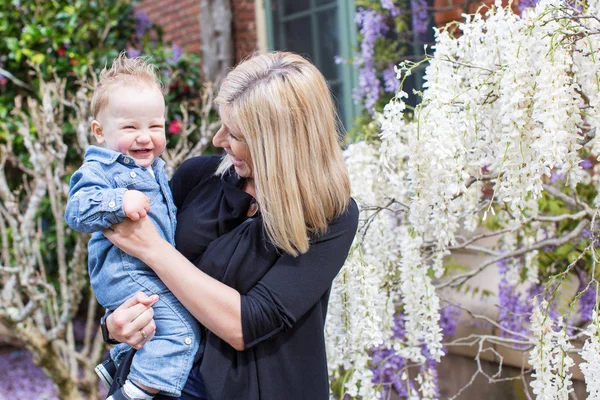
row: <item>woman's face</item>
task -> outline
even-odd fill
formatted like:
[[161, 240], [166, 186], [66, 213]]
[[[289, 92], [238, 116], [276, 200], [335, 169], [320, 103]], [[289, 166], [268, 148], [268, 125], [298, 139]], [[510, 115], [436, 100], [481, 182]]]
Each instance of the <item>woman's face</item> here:
[[230, 156], [237, 174], [241, 177], [246, 178], [253, 178], [252, 164], [252, 160], [248, 146], [243, 137], [229, 118], [229, 114], [222, 109], [220, 109], [220, 115], [222, 123], [221, 127], [213, 138], [213, 144], [214, 146], [223, 148]]

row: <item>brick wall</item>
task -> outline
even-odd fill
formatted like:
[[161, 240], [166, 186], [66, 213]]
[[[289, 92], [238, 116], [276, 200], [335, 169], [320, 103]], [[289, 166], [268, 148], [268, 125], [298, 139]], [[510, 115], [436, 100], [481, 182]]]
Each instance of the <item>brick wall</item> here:
[[[479, 9], [479, 13], [484, 13], [487, 11], [488, 7], [494, 4], [494, 0], [467, 1], [468, 6], [468, 10], [464, 10], [465, 0], [434, 0], [434, 6], [438, 11], [433, 13], [434, 20], [437, 27], [443, 26], [452, 21], [462, 21], [461, 13], [475, 13]], [[512, 3], [512, 7], [513, 11], [518, 12], [519, 0], [514, 0]], [[502, 6], [505, 7], [508, 5], [508, 0], [502, 0]]]
[[[136, 5], [136, 9], [146, 13], [153, 23], [162, 26], [164, 33], [164, 39], [180, 46], [186, 51], [201, 54], [200, 0], [180, 0], [168, 3], [163, 0], [143, 0]], [[257, 48], [257, 37], [255, 11], [255, 0], [232, 0], [232, 33], [235, 51], [235, 61], [242, 59]]]
[[142, 0], [134, 7], [138, 10], [145, 12], [153, 23], [162, 27], [164, 32], [164, 39], [169, 42], [179, 45], [184, 51], [188, 52], [201, 53], [200, 21], [200, 0], [179, 0], [175, 2], [166, 2], [163, 0]]
[[256, 50], [258, 46], [257, 37], [256, 17], [255, 12], [255, 0], [232, 0], [233, 24], [233, 36], [235, 48], [235, 58], [236, 62], [244, 58], [249, 54]]

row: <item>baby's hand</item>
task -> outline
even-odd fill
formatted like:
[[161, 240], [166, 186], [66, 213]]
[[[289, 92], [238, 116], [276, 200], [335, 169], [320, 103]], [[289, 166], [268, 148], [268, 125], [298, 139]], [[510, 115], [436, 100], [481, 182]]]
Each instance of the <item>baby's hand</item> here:
[[146, 216], [148, 211], [150, 210], [150, 199], [146, 195], [139, 191], [135, 190], [126, 190], [123, 195], [123, 199], [122, 203], [123, 209], [127, 217], [133, 221], [137, 221], [142, 218]]

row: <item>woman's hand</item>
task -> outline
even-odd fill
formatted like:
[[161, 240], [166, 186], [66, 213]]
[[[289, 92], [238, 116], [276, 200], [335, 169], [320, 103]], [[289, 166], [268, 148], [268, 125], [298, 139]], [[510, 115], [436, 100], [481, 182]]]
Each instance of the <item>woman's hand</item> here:
[[152, 307], [159, 299], [158, 295], [147, 296], [145, 293], [140, 292], [127, 300], [106, 318], [106, 326], [111, 338], [115, 339], [120, 342], [125, 343], [137, 349], [140, 348], [154, 336], [156, 330], [156, 326], [153, 317], [153, 311]]
[[156, 228], [150, 218], [141, 218], [140, 220], [134, 221], [127, 219], [120, 223], [112, 226], [112, 227], [103, 231], [104, 236], [110, 240], [115, 245], [126, 253], [147, 263], [146, 261], [152, 250], [156, 250], [159, 245], [164, 243], [168, 244], [159, 234]]

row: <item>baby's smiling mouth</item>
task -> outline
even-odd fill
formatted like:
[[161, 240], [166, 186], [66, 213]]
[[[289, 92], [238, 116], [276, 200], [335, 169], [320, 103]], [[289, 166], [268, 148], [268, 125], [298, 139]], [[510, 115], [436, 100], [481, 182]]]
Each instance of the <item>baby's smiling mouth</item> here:
[[152, 149], [137, 149], [135, 150], [130, 150], [131, 153], [135, 155], [146, 155], [152, 152]]

